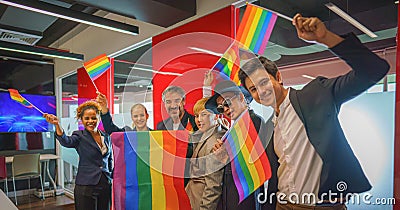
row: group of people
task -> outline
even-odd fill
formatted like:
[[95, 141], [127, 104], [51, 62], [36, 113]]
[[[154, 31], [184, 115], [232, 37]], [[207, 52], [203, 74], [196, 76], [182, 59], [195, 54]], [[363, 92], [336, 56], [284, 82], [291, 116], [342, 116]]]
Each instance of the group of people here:
[[[319, 209], [346, 209], [345, 199], [337, 197], [332, 201], [331, 197], [324, 197], [329, 193], [358, 193], [370, 190], [371, 186], [346, 139], [338, 119], [338, 114], [342, 104], [360, 94], [375, 84], [386, 75], [389, 69], [388, 63], [369, 50], [352, 34], [340, 36], [330, 32], [318, 18], [307, 18], [297, 14], [293, 19], [293, 24], [297, 30], [298, 37], [309, 42], [315, 42], [325, 45], [352, 68], [348, 73], [334, 78], [317, 77], [300, 90], [284, 87], [282, 77], [275, 63], [263, 57], [257, 57], [246, 62], [239, 71], [239, 77], [243, 86], [237, 86], [231, 81], [220, 82], [214, 88], [214, 94], [204, 92], [205, 97], [196, 102], [193, 109], [194, 116], [190, 115], [184, 108], [186, 93], [181, 87], [171, 86], [164, 90], [162, 97], [169, 118], [157, 124], [156, 130], [183, 130], [189, 127], [194, 131], [190, 136], [188, 154], [190, 161], [188, 165], [189, 178], [185, 184], [185, 188], [193, 209], [276, 209], [280, 210]], [[62, 129], [56, 116], [49, 114], [44, 115], [47, 121], [56, 126], [56, 138], [63, 146], [75, 148], [79, 156], [79, 163], [75, 189], [75, 209], [109, 209], [111, 194], [112, 150], [109, 134], [119, 131], [150, 131], [146, 124], [149, 116], [145, 107], [139, 103], [131, 108], [133, 127], [118, 128], [113, 122], [107, 106], [107, 100], [103, 94], [99, 93], [96, 101], [88, 101], [78, 107], [76, 117], [81, 120], [85, 129], [81, 131], [74, 131], [71, 136], [67, 136]], [[232, 124], [244, 111], [248, 111], [270, 162], [272, 175], [265, 187], [261, 187], [239, 204], [238, 194], [233, 179], [231, 168], [226, 155], [222, 137]], [[274, 108], [274, 115], [266, 121], [249, 108], [249, 103], [254, 99], [257, 103]], [[316, 201], [309, 203], [295, 199], [310, 193], [316, 196]], [[347, 182], [347, 189], [343, 190], [336, 187], [339, 182]], [[96, 128], [101, 119], [105, 132], [100, 131]], [[231, 120], [231, 124], [220, 118], [220, 113]], [[260, 195], [267, 196], [265, 204], [260, 202]], [[288, 200], [291, 193], [299, 196]]]

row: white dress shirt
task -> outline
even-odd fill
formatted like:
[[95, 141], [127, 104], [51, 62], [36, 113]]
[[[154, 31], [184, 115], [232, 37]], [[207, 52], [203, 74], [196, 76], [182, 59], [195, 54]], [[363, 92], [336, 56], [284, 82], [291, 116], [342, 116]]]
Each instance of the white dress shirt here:
[[[278, 157], [278, 161], [280, 165], [277, 172], [278, 178], [278, 193], [284, 193], [285, 197], [283, 200], [290, 202], [296, 202], [302, 204], [311, 205], [318, 201], [318, 192], [322, 167], [323, 163], [322, 160], [312, 145], [309, 140], [304, 126], [289, 100], [289, 90], [287, 95], [280, 107], [280, 111], [279, 116], [274, 116], [273, 121], [275, 126], [274, 131], [274, 150]], [[303, 196], [312, 192], [316, 199], [311, 200], [312, 204], [307, 198], [302, 200]]]
[[102, 145], [101, 147], [98, 143], [98, 145], [101, 151], [102, 155], [106, 154], [108, 151], [108, 149], [106, 145], [105, 144], [104, 136], [101, 136], [101, 139]]

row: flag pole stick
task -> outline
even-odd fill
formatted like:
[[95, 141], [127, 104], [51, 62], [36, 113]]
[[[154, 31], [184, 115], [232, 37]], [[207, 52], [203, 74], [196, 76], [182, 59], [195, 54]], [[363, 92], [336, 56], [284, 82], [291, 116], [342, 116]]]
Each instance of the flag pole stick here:
[[215, 67], [220, 60], [222, 58], [224, 58], [224, 56], [229, 49], [233, 46], [236, 41], [235, 39], [234, 39], [227, 49], [226, 49], [220, 58], [220, 59], [218, 59], [216, 63], [212, 66], [211, 70], [214, 70]]
[[[277, 14], [277, 16], [281, 17], [291, 22], [293, 21], [293, 18], [287, 16], [282, 14], [270, 9], [262, 7], [257, 5], [251, 4], [253, 6], [258, 7], [260, 8], [271, 12]], [[249, 2], [248, 4], [250, 4]]]
[[[45, 113], [38, 108], [25, 98], [23, 96], [24, 100], [28, 101], [30, 105], [38, 111], [43, 115]], [[21, 95], [21, 97], [22, 97], [22, 96]]]
[[90, 79], [96, 90], [96, 93], [99, 92], [97, 87], [92, 79], [90, 77]]
[[85, 67], [85, 70], [90, 79], [96, 90], [96, 93], [99, 92], [98, 89], [93, 80], [90, 76], [89, 73], [86, 69]]

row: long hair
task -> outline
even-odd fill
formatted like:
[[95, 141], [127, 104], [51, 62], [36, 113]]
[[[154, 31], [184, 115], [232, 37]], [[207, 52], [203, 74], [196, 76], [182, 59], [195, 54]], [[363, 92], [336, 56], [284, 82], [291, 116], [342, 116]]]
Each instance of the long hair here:
[[[143, 104], [138, 103], [133, 105], [132, 106], [130, 110], [131, 116], [131, 118], [133, 118], [132, 113], [132, 111], [136, 108], [140, 107], [144, 109], [146, 116], [147, 118], [149, 115], [147, 109]], [[135, 128], [136, 127], [133, 121], [132, 123], [132, 128]]]

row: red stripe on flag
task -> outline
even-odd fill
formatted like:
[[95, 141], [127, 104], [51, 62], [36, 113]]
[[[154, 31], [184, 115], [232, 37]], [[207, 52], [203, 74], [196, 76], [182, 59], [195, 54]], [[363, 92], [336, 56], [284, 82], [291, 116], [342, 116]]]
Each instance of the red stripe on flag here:
[[106, 54], [102, 54], [84, 63], [84, 67], [87, 68], [89, 68], [94, 65], [100, 61], [104, 60], [105, 59], [109, 60], [108, 59], [108, 58]]
[[244, 15], [238, 29], [236, 39], [237, 41], [241, 41], [240, 40], [243, 35], [243, 31], [244, 33], [245, 26], [248, 20], [250, 15], [251, 9], [247, 9], [247, 7], [250, 5], [247, 5], [246, 8]]

